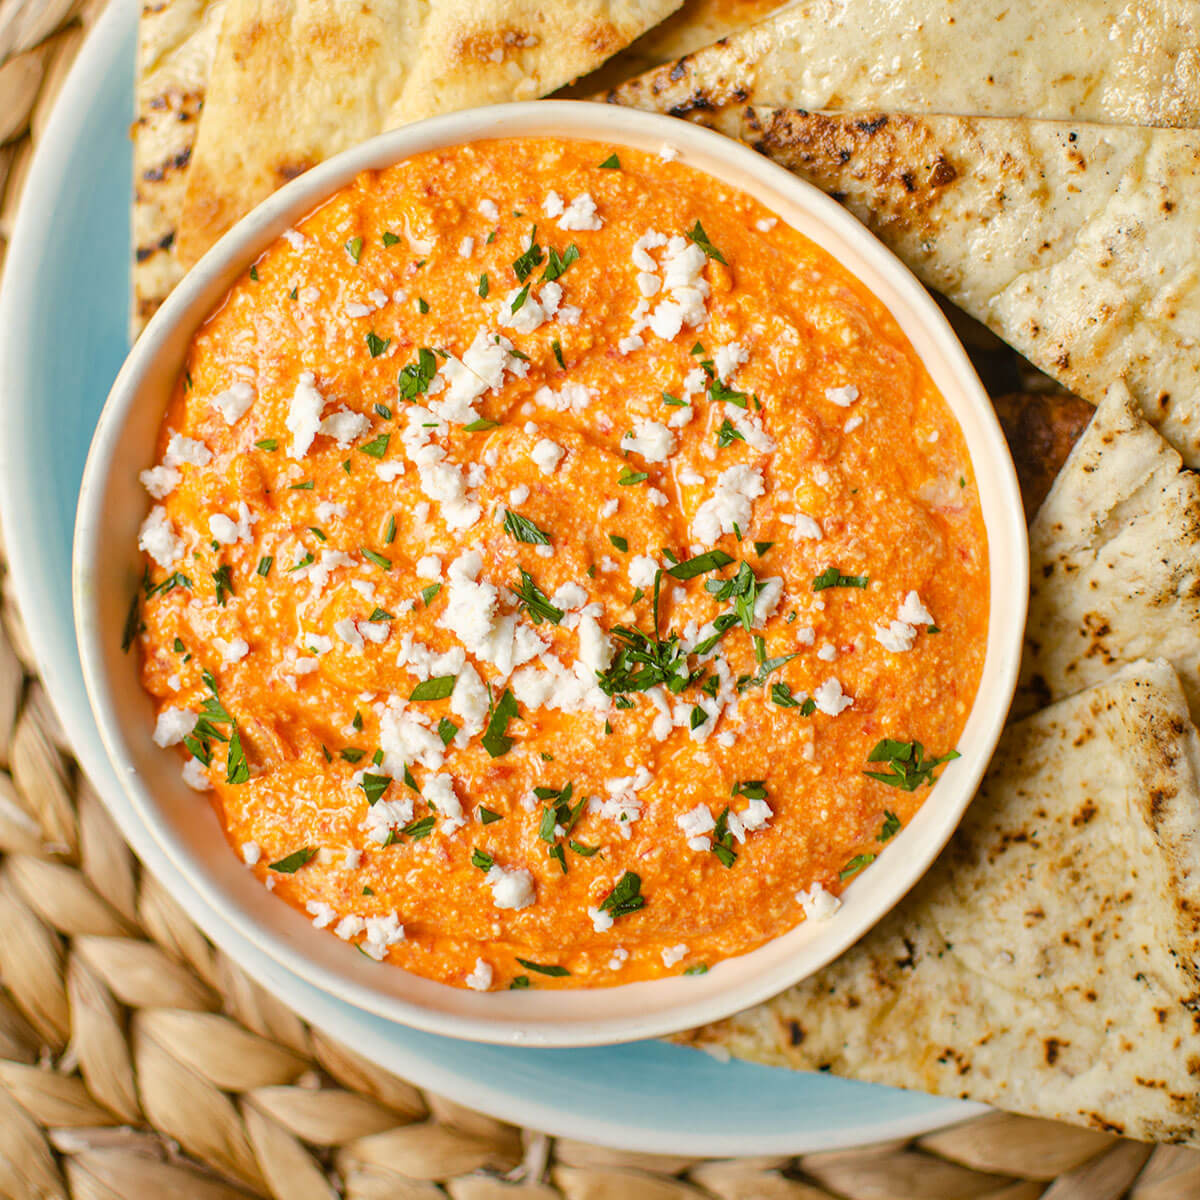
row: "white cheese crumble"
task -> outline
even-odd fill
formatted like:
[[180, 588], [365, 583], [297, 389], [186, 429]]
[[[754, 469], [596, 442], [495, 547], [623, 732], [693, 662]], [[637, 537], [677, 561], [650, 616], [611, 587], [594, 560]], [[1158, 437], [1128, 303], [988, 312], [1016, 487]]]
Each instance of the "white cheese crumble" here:
[[170, 568], [184, 555], [184, 542], [177, 534], [163, 506], [154, 506], [140, 527], [138, 543], [139, 549], [146, 553], [161, 567]]
[[289, 410], [285, 420], [286, 427], [293, 436], [288, 451], [288, 457], [299, 459], [306, 455], [319, 430], [325, 400], [315, 385], [315, 377], [312, 372], [304, 371], [300, 375], [289, 403]]
[[826, 389], [825, 396], [828, 401], [840, 407], [848, 407], [859, 398], [859, 392], [856, 386], [848, 385], [846, 386]]
[[678, 944], [674, 946], [661, 949], [661, 959], [664, 966], [669, 968], [675, 965], [685, 957], [688, 952], [688, 947], [684, 944]]
[[923, 604], [916, 590], [910, 590], [907, 594], [897, 613], [898, 619], [910, 624], [927, 626], [935, 623], [932, 615]]
[[370, 430], [370, 421], [367, 416], [343, 407], [325, 417], [318, 426], [318, 432], [333, 439], [341, 449], [345, 449], [353, 441], [365, 435]]
[[494, 974], [493, 969], [483, 958], [477, 958], [473, 970], [465, 977], [466, 986], [472, 990], [484, 992], [489, 990], [493, 982]]
[[603, 222], [597, 212], [595, 201], [589, 193], [583, 192], [570, 201], [561, 212], [557, 221], [558, 227], [565, 231], [579, 231], [598, 230], [603, 227]]
[[164, 458], [164, 466], [175, 467], [185, 464], [196, 466], [206, 466], [212, 459], [212, 453], [203, 442], [174, 433], [169, 439]]
[[474, 249], [474, 238], [470, 236], [465, 236], [461, 241], [459, 245], [459, 255], [465, 258], [470, 257]]
[[228, 641], [220, 637], [212, 637], [213, 645], [221, 656], [224, 662], [228, 664], [236, 662], [246, 657], [250, 648], [246, 640], [240, 637], [236, 637]]
[[253, 526], [258, 520], [257, 515], [251, 513], [245, 501], [239, 501], [237, 521], [223, 514], [217, 513], [211, 514], [208, 519], [209, 530], [213, 539], [224, 545], [232, 545], [242, 542], [250, 542], [253, 537]]
[[710, 808], [703, 804], [698, 804], [691, 810], [676, 817], [676, 823], [682, 831], [691, 850], [699, 852], [710, 849], [710, 839], [707, 835], [716, 827]]
[[244, 863], [248, 866], [254, 866], [260, 861], [262, 852], [260, 847], [255, 841], [249, 841], [240, 845], [240, 852]]
[[639, 417], [634, 419], [633, 430], [623, 435], [620, 441], [620, 449], [624, 451], [632, 451], [642, 456], [647, 462], [658, 463], [665, 461], [675, 448], [675, 437], [667, 426], [655, 421]]
[[246, 381], [239, 380], [233, 383], [230, 388], [209, 399], [210, 406], [219, 412], [228, 426], [234, 425], [249, 409], [255, 398], [254, 388]]
[[634, 556], [630, 561], [628, 567], [628, 574], [630, 582], [635, 588], [651, 588], [660, 565], [652, 556], [639, 554]]
[[586, 909], [588, 916], [592, 921], [594, 932], [604, 932], [612, 928], [615, 920], [610, 913], [598, 907], [590, 906]]
[[519, 910], [534, 904], [536, 899], [535, 887], [531, 873], [525, 869], [506, 870], [498, 865], [493, 865], [485, 877], [485, 881], [492, 890], [493, 902], [497, 908]]
[[484, 198], [478, 203], [477, 210], [487, 221], [496, 221], [499, 217], [499, 211], [497, 206], [494, 201], [489, 198]]
[[852, 706], [854, 700], [844, 692], [841, 682], [835, 677], [831, 677], [816, 688], [813, 695], [813, 699], [819, 711], [831, 716], [837, 716], [846, 709]]
[[737, 525], [744, 537], [748, 533], [751, 517], [753, 500], [763, 495], [765, 490], [761, 470], [745, 464], [738, 464], [723, 471], [718, 478], [713, 496], [701, 504], [692, 522], [692, 532], [697, 541], [708, 546], [713, 545], [723, 533], [734, 533]]
[[162, 500], [177, 487], [181, 480], [181, 476], [178, 470], [164, 465], [160, 465], [141, 472], [139, 478], [144, 488], [152, 498]]
[[203, 792], [211, 789], [211, 784], [207, 770], [199, 760], [194, 758], [189, 758], [183, 765], [181, 774], [184, 783], [193, 790]]
[[801, 905], [807, 919], [815, 921], [828, 920], [841, 906], [841, 901], [819, 883], [814, 883], [811, 887], [796, 893], [796, 899]]
[[894, 620], [887, 624], [876, 623], [874, 627], [874, 635], [877, 642], [890, 652], [895, 653], [901, 653], [910, 651], [915, 643], [916, 631], [911, 625], [899, 620]]
[[162, 710], [157, 718], [153, 736], [155, 744], [164, 748], [181, 743], [186, 736], [191, 733], [198, 719], [197, 714], [185, 709], [168, 707]]
[[542, 438], [534, 446], [531, 452], [531, 457], [534, 462], [544, 474], [549, 475], [554, 472], [566, 453], [562, 446], [547, 438]]

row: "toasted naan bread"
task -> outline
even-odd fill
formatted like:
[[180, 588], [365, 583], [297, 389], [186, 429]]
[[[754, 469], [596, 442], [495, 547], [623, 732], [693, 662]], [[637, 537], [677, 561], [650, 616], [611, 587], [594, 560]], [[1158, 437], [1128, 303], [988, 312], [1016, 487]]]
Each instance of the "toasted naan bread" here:
[[1108, 0], [1029, 0], [1019, 5], [1003, 0], [804, 0], [744, 31], [619, 87], [609, 100], [682, 116], [735, 103], [815, 109], [874, 109], [1186, 126], [1200, 125], [1200, 2], [1196, 0], [1139, 0], [1115, 5]]
[[1010, 727], [960, 828], [926, 877], [874, 930], [830, 966], [765, 1004], [684, 1037], [695, 1045], [767, 1063], [814, 1070], [984, 1102], [1016, 1112], [1067, 1121], [1147, 1140], [1200, 1143], [1200, 783], [1200, 744], [1178, 682], [1167, 663], [1136, 663], [1109, 680]]
[[1200, 247], [1200, 131], [1042, 121], [869, 113], [817, 113], [734, 105], [699, 118], [745, 141], [840, 200], [902, 258], [920, 279], [980, 320], [1069, 390], [1096, 404], [1113, 378], [1124, 378], [1149, 417], [1191, 466], [1200, 466]]
[[163, 0], [143, 8], [139, 26], [135, 121], [132, 131], [134, 159], [133, 242], [134, 246], [132, 328], [135, 336], [183, 275], [175, 249], [186, 174], [216, 46], [225, 0]]
[[282, 184], [331, 155], [380, 132], [417, 119], [478, 104], [538, 98], [594, 68], [677, 8], [682, 0], [578, 0], [550, 5], [538, 0], [370, 0], [350, 5], [343, 0], [229, 0], [186, 189], [179, 233], [179, 261], [189, 266], [236, 220]]
[[1018, 708], [1027, 711], [1104, 679], [1119, 665], [1149, 654], [1170, 660], [1181, 680], [1195, 716], [1200, 720], [1200, 475], [1182, 468], [1180, 456], [1147, 422], [1123, 385], [1115, 384], [1102, 402], [1040, 510], [1030, 530], [1031, 594]]

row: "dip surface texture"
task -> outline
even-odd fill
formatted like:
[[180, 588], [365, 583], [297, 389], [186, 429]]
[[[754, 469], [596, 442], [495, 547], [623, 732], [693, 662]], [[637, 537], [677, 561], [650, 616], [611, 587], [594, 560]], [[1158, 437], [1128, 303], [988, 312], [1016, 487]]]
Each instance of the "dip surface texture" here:
[[161, 743], [186, 749], [185, 780], [210, 794], [234, 848], [269, 888], [366, 953], [458, 987], [602, 986], [703, 969], [836, 909], [836, 896], [913, 816], [965, 725], [983, 665], [988, 617], [988, 543], [960, 427], [882, 303], [832, 258], [741, 192], [663, 156], [594, 143], [538, 139], [477, 143], [428, 154], [359, 178], [272, 246], [197, 335], [160, 433], [158, 466], [142, 475], [154, 503], [139, 540], [148, 564], [136, 633]]

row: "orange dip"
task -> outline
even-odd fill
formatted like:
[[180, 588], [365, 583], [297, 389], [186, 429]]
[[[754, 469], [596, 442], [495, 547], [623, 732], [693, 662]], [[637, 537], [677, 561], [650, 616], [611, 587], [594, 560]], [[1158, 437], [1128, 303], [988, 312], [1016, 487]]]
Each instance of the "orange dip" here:
[[483, 142], [434, 152], [358, 178], [270, 248], [198, 334], [160, 432], [159, 466], [142, 476], [155, 501], [141, 536], [147, 567], [138, 631], [144, 684], [159, 704], [157, 741], [189, 750], [184, 778], [211, 795], [234, 848], [269, 889], [369, 955], [452, 985], [478, 988], [603, 986], [703, 969], [834, 910], [838, 893], [913, 816], [968, 717], [982, 668], [988, 616], [987, 544], [970, 461], [957, 423], [891, 315], [840, 263], [742, 193], [663, 155], [592, 143], [539, 139]]

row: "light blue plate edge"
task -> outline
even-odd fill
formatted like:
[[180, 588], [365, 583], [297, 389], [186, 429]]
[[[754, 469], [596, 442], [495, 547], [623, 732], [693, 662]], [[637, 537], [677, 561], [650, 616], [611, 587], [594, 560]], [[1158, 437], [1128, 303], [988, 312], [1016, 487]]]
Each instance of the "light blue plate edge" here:
[[[30, 171], [7, 259], [0, 307], [0, 513], [15, 589], [43, 680], [82, 765], [140, 859], [161, 879], [170, 876], [165, 858], [138, 823], [105, 756], [87, 703], [73, 633], [70, 597], [70, 551], [79, 482], [94, 423], [126, 351], [129, 141], [137, 10], [134, 0], [113, 0], [89, 38], [63, 89]], [[633, 1150], [701, 1156], [808, 1152], [912, 1135], [974, 1116], [982, 1107], [838, 1079], [715, 1059], [678, 1047], [653, 1041], [584, 1050], [520, 1050], [454, 1041], [398, 1026], [335, 1000], [269, 960], [175, 880], [171, 890], [199, 926], [247, 972], [317, 1026], [390, 1070], [438, 1093], [496, 1116], [550, 1132]]]

